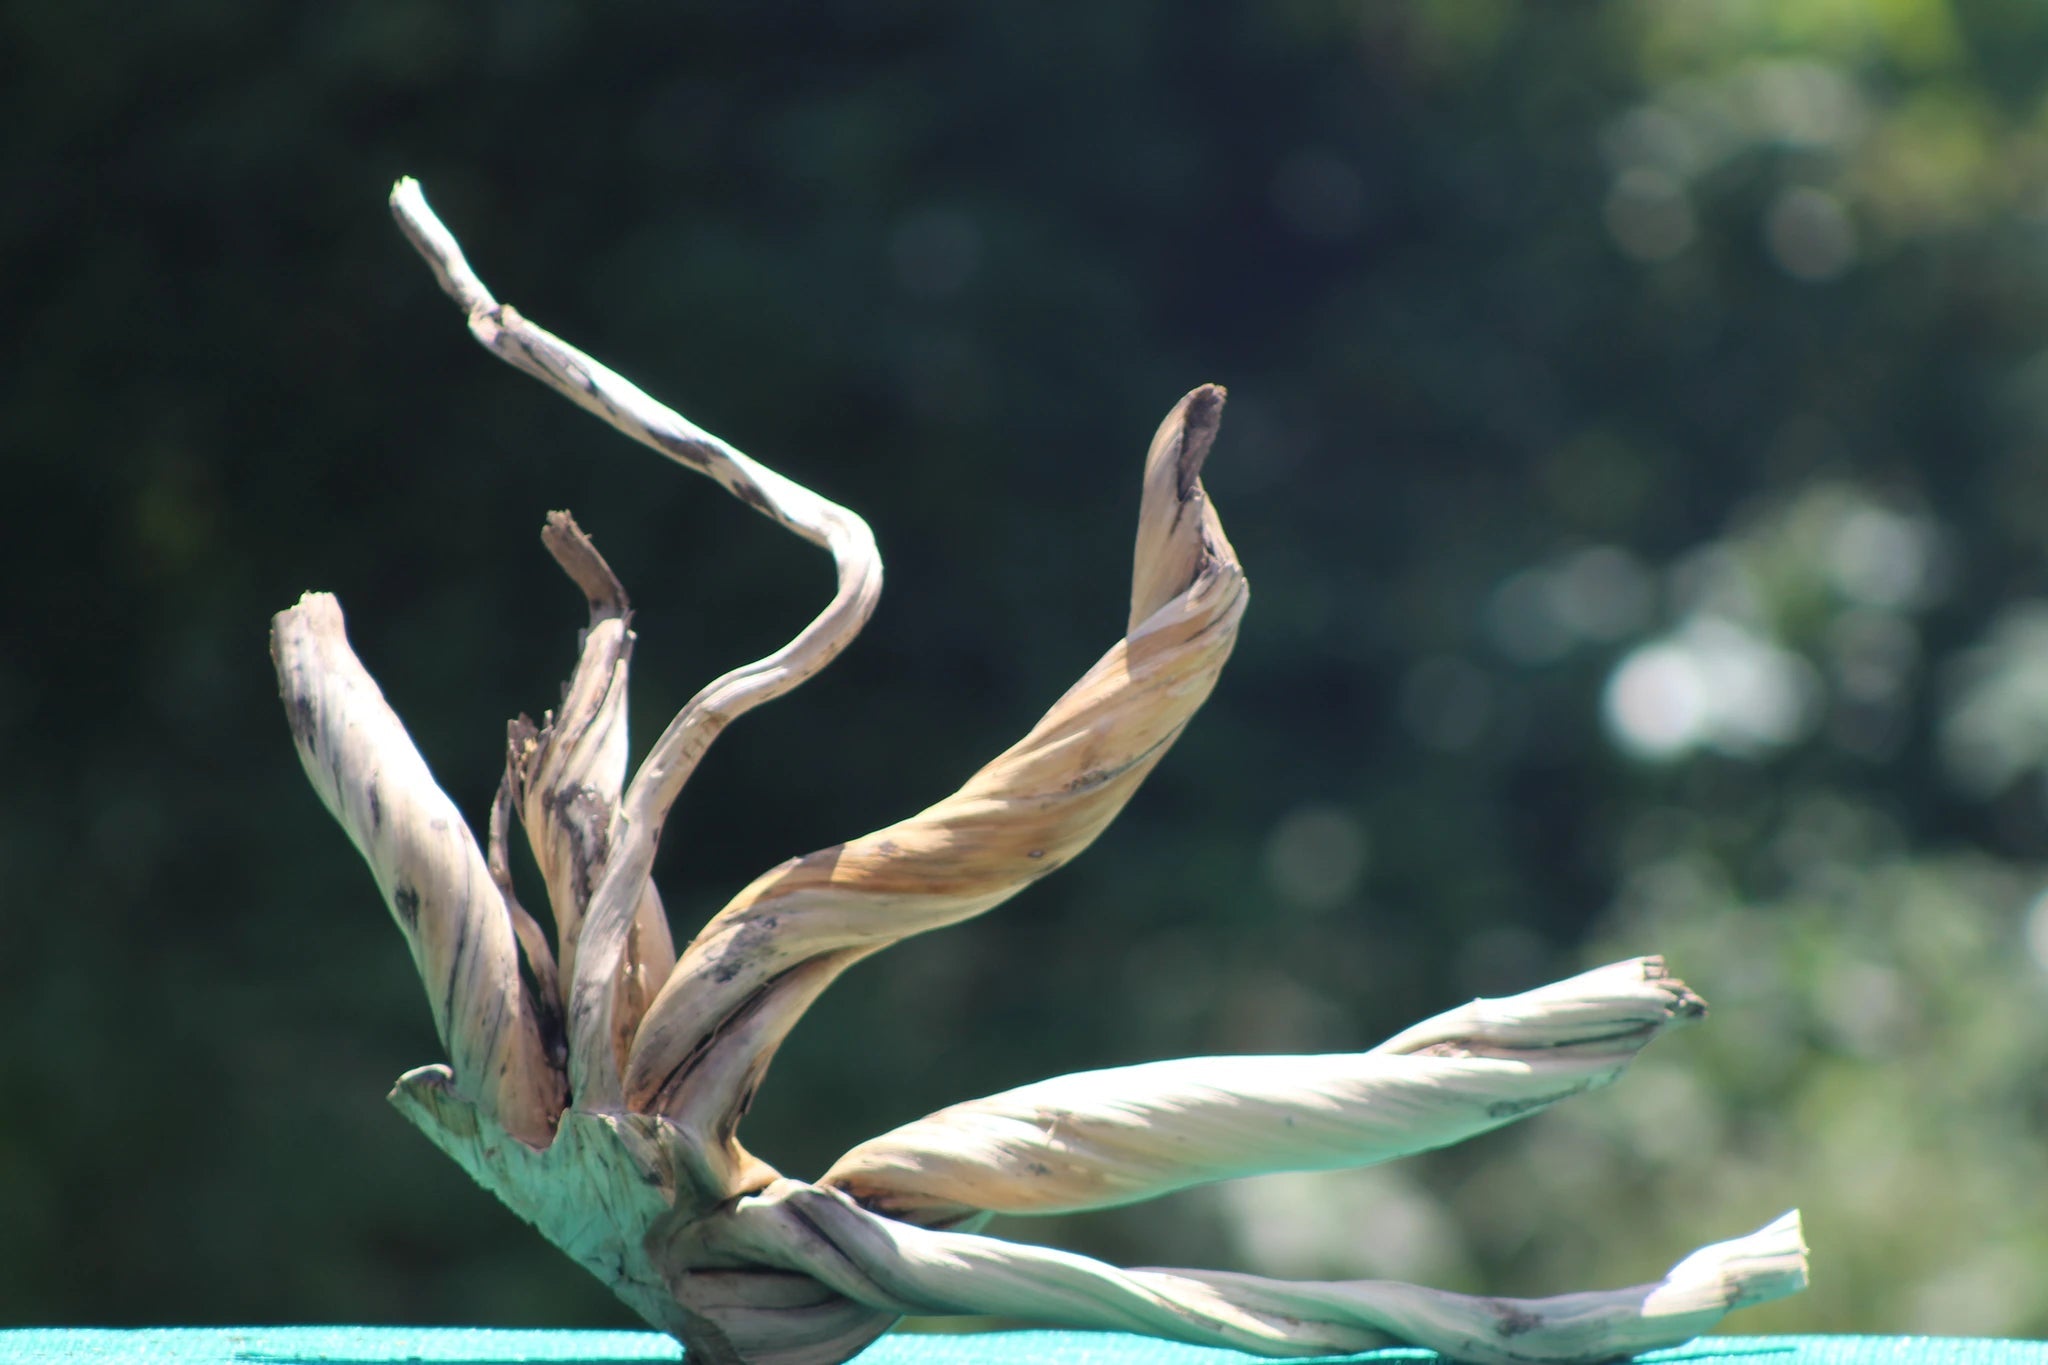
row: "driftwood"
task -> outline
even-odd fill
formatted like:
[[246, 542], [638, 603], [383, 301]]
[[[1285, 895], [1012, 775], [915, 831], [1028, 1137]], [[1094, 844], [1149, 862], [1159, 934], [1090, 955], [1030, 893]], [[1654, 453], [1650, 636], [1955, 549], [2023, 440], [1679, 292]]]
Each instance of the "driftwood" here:
[[[1289, 1283], [1209, 1271], [1114, 1268], [1079, 1256], [976, 1235], [989, 1215], [1107, 1208], [1202, 1182], [1266, 1172], [1359, 1166], [1459, 1141], [1613, 1080], [1652, 1038], [1703, 1013], [1705, 1004], [1652, 958], [1620, 963], [1520, 996], [1457, 1008], [1360, 1054], [1171, 1061], [1068, 1076], [952, 1107], [859, 1145], [814, 1183], [784, 1177], [741, 1146], [736, 1130], [777, 1046], [811, 1002], [850, 965], [900, 939], [979, 915], [1076, 856], [1106, 827], [1208, 694], [1233, 643], [1246, 583], [1198, 477], [1218, 430], [1224, 391], [1198, 387], [1165, 418], [1147, 456], [1126, 632], [1029, 733], [938, 804], [875, 833], [781, 864], [750, 883], [678, 953], [649, 874], [664, 818], [705, 749], [735, 717], [815, 675], [862, 629], [880, 593], [881, 561], [861, 518], [763, 467], [492, 298], [410, 179], [391, 195], [397, 219], [487, 349], [834, 555], [839, 585], [829, 605], [785, 648], [716, 680], [688, 702], [627, 781], [626, 681], [633, 640], [625, 591], [566, 514], [551, 515], [542, 539], [590, 604], [578, 664], [556, 712], [511, 726], [505, 774], [481, 850], [348, 644], [336, 600], [316, 593], [274, 618], [272, 646], [291, 729], [312, 784], [364, 856], [412, 951], [450, 1060], [401, 1077], [391, 1099], [437, 1146], [700, 1361], [830, 1365], [851, 1356], [903, 1314], [999, 1314], [1057, 1325], [1127, 1330], [1278, 1356], [1316, 1356], [1409, 1341], [1478, 1362], [1593, 1361], [1685, 1341], [1733, 1308], [1795, 1292], [1806, 1277], [1797, 1213], [1687, 1257], [1657, 1282], [1624, 1290], [1509, 1302], [1382, 1282]], [[542, 868], [554, 930], [551, 937], [514, 897], [505, 847], [516, 822]]]

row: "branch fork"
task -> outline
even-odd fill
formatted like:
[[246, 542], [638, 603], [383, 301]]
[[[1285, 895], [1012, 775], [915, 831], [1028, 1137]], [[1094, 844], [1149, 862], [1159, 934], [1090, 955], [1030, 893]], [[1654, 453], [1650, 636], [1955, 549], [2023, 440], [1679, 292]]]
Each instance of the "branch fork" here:
[[[1125, 1204], [1196, 1184], [1265, 1172], [1357, 1167], [1460, 1141], [1614, 1080], [1655, 1037], [1704, 1013], [1704, 1003], [1651, 957], [1615, 964], [1532, 992], [1451, 1010], [1367, 1051], [1326, 1056], [1187, 1059], [1071, 1075], [956, 1105], [856, 1146], [814, 1183], [788, 1178], [746, 1150], [737, 1129], [779, 1043], [846, 967], [900, 939], [980, 915], [1081, 853], [1118, 813], [1215, 685], [1246, 603], [1246, 581], [1199, 478], [1224, 407], [1220, 387], [1198, 387], [1168, 413], [1148, 451], [1125, 632], [1029, 733], [937, 804], [871, 834], [785, 863], [754, 879], [678, 951], [649, 873], [665, 817], [699, 760], [732, 720], [811, 678], [858, 635], [879, 599], [882, 563], [860, 517], [756, 463], [491, 296], [409, 178], [392, 192], [395, 217], [487, 350], [833, 555], [838, 585], [827, 607], [781, 650], [716, 678], [674, 716], [637, 772], [627, 775], [627, 680], [634, 638], [626, 592], [569, 516], [551, 514], [542, 540], [589, 605], [576, 666], [555, 712], [510, 724], [505, 772], [480, 848], [348, 643], [336, 600], [312, 593], [273, 620], [272, 649], [292, 734], [312, 785], [363, 855], [420, 971], [449, 1060], [402, 1076], [391, 1099], [445, 1153], [653, 1323], [717, 1365], [837, 1365], [905, 1314], [1000, 1314], [1071, 1327], [1113, 1328], [1282, 1357], [1346, 1353], [1406, 1341], [1476, 1362], [1591, 1362], [1688, 1340], [1731, 1309], [1798, 1290], [1807, 1264], [1796, 1213], [1685, 1258], [1659, 1281], [1625, 1290], [1525, 1301], [1468, 1297], [1386, 1282], [1285, 1283], [1242, 1274], [1118, 1267], [978, 1235], [991, 1214], [1055, 1214]], [[543, 872], [552, 934], [513, 895], [507, 846], [517, 826]]]

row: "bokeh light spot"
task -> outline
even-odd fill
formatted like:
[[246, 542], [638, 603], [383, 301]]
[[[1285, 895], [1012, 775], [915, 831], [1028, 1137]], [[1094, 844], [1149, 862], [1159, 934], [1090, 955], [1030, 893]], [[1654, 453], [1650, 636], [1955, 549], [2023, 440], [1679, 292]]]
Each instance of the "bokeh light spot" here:
[[1802, 186], [1784, 190], [1774, 201], [1765, 216], [1765, 240], [1772, 258], [1787, 274], [1806, 282], [1823, 282], [1840, 277], [1854, 264], [1858, 247], [1856, 229], [1837, 198], [1819, 189]]
[[1268, 883], [1283, 901], [1301, 910], [1325, 911], [1345, 902], [1356, 890], [1368, 863], [1369, 845], [1363, 825], [1351, 811], [1335, 805], [1312, 804], [1299, 807], [1281, 819], [1267, 839], [1264, 860]]
[[1604, 221], [1617, 246], [1627, 255], [1642, 262], [1661, 262], [1679, 255], [1697, 235], [1695, 217], [1686, 190], [1677, 180], [1660, 171], [1636, 166], [1617, 176], [1604, 208]]

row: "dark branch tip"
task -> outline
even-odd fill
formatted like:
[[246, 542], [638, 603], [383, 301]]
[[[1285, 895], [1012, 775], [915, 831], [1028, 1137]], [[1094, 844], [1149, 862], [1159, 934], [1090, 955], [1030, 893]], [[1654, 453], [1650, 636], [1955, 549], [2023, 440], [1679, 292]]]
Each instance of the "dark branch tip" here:
[[1204, 463], [1215, 441], [1227, 392], [1222, 385], [1206, 384], [1192, 391], [1184, 401], [1180, 447], [1176, 463], [1177, 494], [1185, 502], [1192, 494]]

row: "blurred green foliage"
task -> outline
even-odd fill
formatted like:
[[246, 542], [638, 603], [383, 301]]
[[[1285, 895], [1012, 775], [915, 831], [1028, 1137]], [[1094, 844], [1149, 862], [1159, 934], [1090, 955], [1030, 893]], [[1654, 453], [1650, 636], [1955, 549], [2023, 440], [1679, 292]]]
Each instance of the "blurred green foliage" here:
[[18, 4], [0, 26], [0, 308], [14, 344], [0, 378], [11, 511], [0, 655], [6, 1045], [0, 1048], [0, 1322], [613, 1322], [624, 1310], [464, 1180], [379, 1101], [399, 1071], [438, 1056], [416, 980], [358, 862], [304, 785], [275, 705], [263, 626], [307, 586], [338, 591], [360, 650], [464, 809], [486, 809], [507, 717], [553, 700], [581, 612], [533, 540], [545, 509], [571, 506], [636, 593], [642, 732], [714, 672], [774, 647], [824, 598], [823, 558], [483, 356], [383, 215], [392, 177], [416, 173], [499, 293], [770, 463], [870, 516], [892, 573], [881, 615], [833, 670], [724, 740], [672, 820], [660, 876], [684, 933], [761, 867], [916, 809], [1010, 740], [1116, 636], [1142, 447], [1160, 413], [1198, 380], [1234, 390], [1208, 481], [1255, 585], [1245, 636], [1214, 701], [1089, 857], [985, 920], [897, 948], [845, 980], [785, 1049], [747, 1131], [768, 1158], [809, 1174], [854, 1140], [949, 1101], [1065, 1070], [1205, 1051], [1349, 1049], [1469, 995], [1521, 989], [1603, 959], [1658, 950], [1717, 1006], [1710, 1023], [1657, 1047], [1621, 1085], [1459, 1150], [1372, 1173], [1262, 1179], [1101, 1217], [999, 1227], [1115, 1257], [1541, 1293], [1647, 1279], [1685, 1251], [1803, 1205], [1817, 1264], [1810, 1294], [1730, 1323], [1739, 1329], [2048, 1333], [2048, 100], [2048, 8], [2013, 0], [942, 6], [905, 0], [807, 4]]

